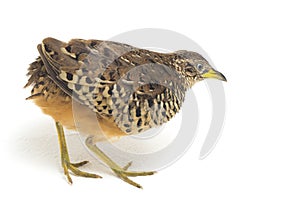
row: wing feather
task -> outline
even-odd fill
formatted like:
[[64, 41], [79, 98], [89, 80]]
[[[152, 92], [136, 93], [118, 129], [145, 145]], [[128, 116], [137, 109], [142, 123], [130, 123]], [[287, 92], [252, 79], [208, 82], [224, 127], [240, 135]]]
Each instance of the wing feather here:
[[[169, 112], [169, 118], [163, 115], [167, 106], [172, 106], [167, 102], [179, 102], [178, 105], [183, 101], [184, 95], [184, 91], [182, 87], [184, 81], [174, 68], [170, 68], [161, 54], [142, 49], [138, 49], [129, 45], [109, 41], [73, 39], [68, 43], [64, 43], [54, 39], [48, 38], [42, 44], [38, 46], [39, 51], [47, 71], [52, 80], [67, 94], [78, 101], [90, 107], [93, 111], [102, 116], [113, 116], [117, 125], [122, 128], [131, 123], [132, 130], [124, 130], [125, 132], [130, 133], [142, 130], [140, 124], [133, 124], [134, 121], [141, 123], [140, 121], [146, 122], [143, 127], [149, 128], [152, 126], [161, 124], [174, 115]], [[132, 120], [137, 117], [142, 119], [141, 120]]]

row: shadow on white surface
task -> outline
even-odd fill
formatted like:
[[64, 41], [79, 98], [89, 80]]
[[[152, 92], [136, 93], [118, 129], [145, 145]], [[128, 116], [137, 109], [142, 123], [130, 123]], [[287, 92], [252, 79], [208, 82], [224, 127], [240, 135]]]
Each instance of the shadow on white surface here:
[[[16, 159], [25, 164], [30, 163], [35, 166], [39, 166], [38, 168], [49, 170], [49, 169], [55, 173], [63, 173], [61, 166], [59, 146], [54, 123], [42, 122], [31, 126], [22, 127], [18, 127], [18, 131], [15, 133], [15, 137], [12, 138], [10, 147], [11, 147], [12, 156]], [[66, 131], [66, 138], [71, 161], [72, 162], [79, 162], [84, 160], [88, 160], [90, 162], [81, 168], [82, 170], [95, 173], [100, 175], [105, 174], [112, 174], [111, 171], [92, 156], [90, 154], [84, 145], [81, 141], [78, 134]]]

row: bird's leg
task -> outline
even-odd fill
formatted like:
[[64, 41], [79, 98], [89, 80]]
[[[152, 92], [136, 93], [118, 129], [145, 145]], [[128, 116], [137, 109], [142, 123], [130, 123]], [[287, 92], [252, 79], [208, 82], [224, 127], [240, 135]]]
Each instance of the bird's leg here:
[[71, 163], [70, 160], [67, 148], [64, 132], [62, 125], [58, 122], [56, 122], [56, 126], [60, 148], [61, 156], [61, 163], [64, 171], [65, 177], [66, 175], [67, 181], [71, 184], [72, 184], [72, 180], [69, 173], [69, 170], [73, 172], [75, 175], [85, 177], [96, 178], [100, 178], [102, 177], [98, 175], [85, 172], [82, 171], [77, 168], [88, 163], [88, 161], [78, 162], [80, 163]]
[[136, 187], [141, 188], [142, 188], [142, 186], [128, 178], [128, 177], [153, 175], [155, 173], [154, 171], [148, 172], [144, 172], [128, 171], [126, 170], [130, 167], [131, 163], [130, 161], [125, 167], [121, 167], [118, 165], [112, 160], [102, 151], [94, 144], [93, 139], [92, 137], [88, 137], [85, 142], [88, 148], [94, 153], [107, 165], [108, 165], [115, 174], [124, 181]]

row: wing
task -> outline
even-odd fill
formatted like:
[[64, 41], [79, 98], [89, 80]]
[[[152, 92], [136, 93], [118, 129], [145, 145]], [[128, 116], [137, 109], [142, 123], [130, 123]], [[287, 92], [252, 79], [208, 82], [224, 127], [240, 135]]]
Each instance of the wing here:
[[[46, 38], [38, 47], [39, 52], [47, 71], [51, 78], [63, 91], [77, 100], [88, 105], [89, 103], [86, 99], [87, 95], [94, 96], [100, 92], [100, 94], [105, 86], [113, 84], [120, 74], [119, 71], [126, 71], [126, 65], [122, 65], [122, 63], [115, 61], [120, 56], [135, 49], [134, 47], [124, 44], [114, 42], [97, 40], [90, 40], [74, 39], [67, 43], [62, 42], [53, 38]], [[115, 70], [116, 66], [123, 66], [123, 69], [119, 69], [117, 74]], [[115, 62], [115, 67], [110, 66]]]
[[73, 39], [68, 44], [51, 38], [46, 38], [39, 47], [40, 54], [48, 73], [53, 81], [65, 92], [73, 98], [82, 103], [88, 106], [95, 112], [102, 117], [112, 117], [121, 130], [129, 134], [140, 132], [161, 124], [172, 118], [179, 109], [184, 98], [183, 78], [178, 74], [174, 68], [170, 68], [170, 58], [166, 59], [167, 55], [136, 48], [129, 45], [107, 41]]

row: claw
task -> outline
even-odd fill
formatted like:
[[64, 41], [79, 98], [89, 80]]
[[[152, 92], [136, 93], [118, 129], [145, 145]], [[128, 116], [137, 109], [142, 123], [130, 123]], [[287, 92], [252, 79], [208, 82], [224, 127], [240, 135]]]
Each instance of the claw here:
[[132, 165], [132, 161], [131, 160], [128, 164], [123, 167], [124, 172], [125, 171]]
[[81, 161], [83, 162], [74, 163], [70, 163], [70, 165], [72, 165], [74, 167], [80, 167], [88, 163], [90, 161]]
[[[95, 178], [102, 178], [102, 177], [96, 174], [85, 172], [82, 171], [77, 168], [79, 167], [73, 166], [77, 164], [68, 163], [70, 164], [68, 164], [67, 162], [67, 168], [75, 174], [75, 175], [84, 177]], [[78, 163], [81, 164], [83, 163]]]
[[142, 186], [139, 184], [135, 182], [130, 179], [121, 171], [114, 170], [112, 169], [118, 177], [129, 184], [141, 189], [142, 189]]
[[[157, 172], [152, 171], [148, 172], [140, 172], [130, 171], [126, 171], [126, 169], [125, 167], [129, 166], [128, 165], [128, 164], [121, 170], [119, 170], [111, 168], [114, 171], [116, 175], [124, 181], [138, 188], [141, 188], [142, 190], [142, 186], [139, 184], [135, 182], [128, 178], [128, 176], [132, 177], [141, 176], [145, 176], [152, 175]], [[131, 165], [131, 162], [130, 163]]]

